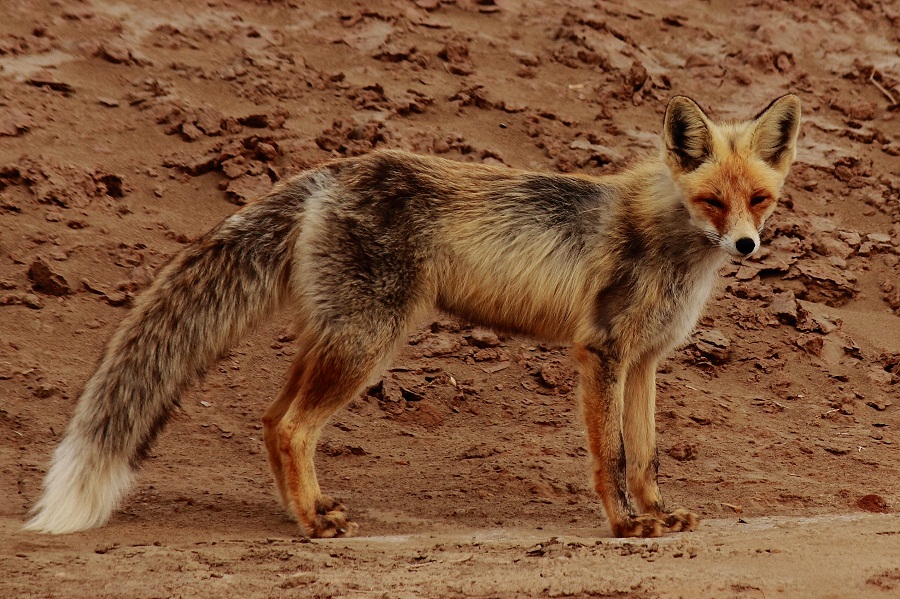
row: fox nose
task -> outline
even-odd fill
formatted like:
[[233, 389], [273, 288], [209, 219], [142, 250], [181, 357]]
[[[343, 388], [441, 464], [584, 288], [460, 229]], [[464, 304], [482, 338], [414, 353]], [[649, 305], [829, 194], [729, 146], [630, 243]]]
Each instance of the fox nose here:
[[752, 253], [756, 248], [756, 243], [753, 239], [746, 237], [738, 239], [735, 245], [737, 249], [742, 255], [748, 255]]

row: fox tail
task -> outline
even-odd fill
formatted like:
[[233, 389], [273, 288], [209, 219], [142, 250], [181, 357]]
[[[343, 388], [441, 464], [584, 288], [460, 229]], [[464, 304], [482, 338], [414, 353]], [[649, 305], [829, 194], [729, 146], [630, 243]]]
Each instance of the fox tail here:
[[26, 530], [56, 534], [75, 532], [104, 524], [132, 484], [134, 473], [176, 407], [184, 390], [251, 327], [288, 297], [293, 250], [298, 237], [305, 199], [315, 185], [312, 176], [275, 191], [237, 212], [176, 256], [162, 271], [115, 333], [95, 374], [86, 383], [65, 436], [56, 449], [43, 485], [43, 494], [32, 509]]

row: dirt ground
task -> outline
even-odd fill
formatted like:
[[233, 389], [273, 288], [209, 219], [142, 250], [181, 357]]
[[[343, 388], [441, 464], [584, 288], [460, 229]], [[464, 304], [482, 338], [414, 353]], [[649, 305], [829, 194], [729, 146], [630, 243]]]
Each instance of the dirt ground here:
[[[328, 0], [91, 1], [23, 0], [4, 3], [0, 41], [0, 597], [851, 597], [900, 595], [900, 399], [900, 5], [890, 1], [670, 2], [443, 0], [333, 2]], [[664, 363], [658, 380], [662, 491], [671, 503], [695, 510], [704, 520], [698, 531], [646, 541], [614, 540], [587, 480], [586, 442], [574, 398], [575, 379], [566, 349], [495, 335], [436, 314], [410, 340], [382, 382], [333, 419], [321, 441], [317, 462], [323, 489], [347, 502], [361, 528], [359, 538], [309, 542], [283, 513], [274, 497], [261, 443], [260, 414], [275, 395], [294, 352], [287, 314], [281, 314], [236, 347], [183, 399], [183, 411], [162, 436], [129, 498], [105, 528], [61, 538], [19, 531], [80, 389], [134, 297], [173, 253], [276, 181], [329, 158], [391, 147], [535, 170], [602, 174], [657, 149], [664, 103], [674, 93], [692, 95], [717, 118], [748, 117], [786, 91], [803, 99], [804, 121], [798, 158], [758, 258], [726, 266], [720, 288], [690, 343]]]

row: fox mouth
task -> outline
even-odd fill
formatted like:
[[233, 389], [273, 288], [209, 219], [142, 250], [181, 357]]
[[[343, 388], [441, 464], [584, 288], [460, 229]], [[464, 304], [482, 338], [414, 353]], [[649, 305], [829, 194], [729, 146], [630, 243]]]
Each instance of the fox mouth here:
[[[746, 259], [750, 259], [758, 255], [761, 245], [761, 244], [755, 242], [751, 250], [749, 246], [743, 248], [738, 245], [741, 241], [740, 239], [737, 244], [730, 242], [726, 239], [725, 238], [720, 246], [735, 262], [742, 262]], [[746, 250], [750, 251], [742, 251], [742, 249]]]
[[739, 252], [735, 251], [731, 249], [726, 249], [727, 254], [731, 258], [733, 263], [742, 263], [746, 260], [751, 259], [755, 256], [756, 252], [748, 254], [743, 254]]

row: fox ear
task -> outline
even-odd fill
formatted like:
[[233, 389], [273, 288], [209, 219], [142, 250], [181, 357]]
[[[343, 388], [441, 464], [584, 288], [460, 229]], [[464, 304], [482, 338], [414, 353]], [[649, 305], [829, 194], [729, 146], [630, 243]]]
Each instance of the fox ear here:
[[799, 98], [791, 93], [777, 99], [755, 117], [753, 124], [752, 146], [755, 152], [766, 162], [775, 169], [786, 173], [796, 156], [796, 143], [799, 131], [801, 110], [801, 104]]
[[709, 121], [705, 114], [696, 102], [685, 96], [675, 96], [669, 102], [666, 110], [664, 122], [664, 137], [667, 161], [674, 170], [682, 172], [691, 172], [697, 168], [711, 155], [712, 149], [711, 134], [709, 128]]

